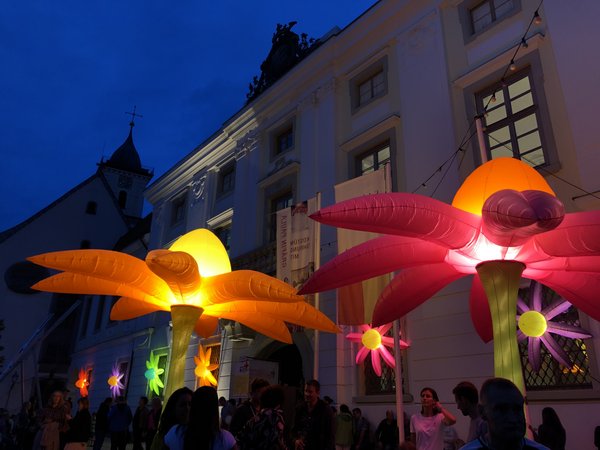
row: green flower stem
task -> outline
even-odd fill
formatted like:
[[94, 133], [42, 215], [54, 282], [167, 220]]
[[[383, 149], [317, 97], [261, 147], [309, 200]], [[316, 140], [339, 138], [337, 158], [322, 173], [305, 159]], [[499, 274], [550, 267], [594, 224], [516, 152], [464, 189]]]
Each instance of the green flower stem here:
[[202, 308], [190, 305], [173, 305], [171, 308], [172, 328], [172, 345], [169, 366], [164, 393], [164, 399], [167, 400], [174, 391], [184, 386], [184, 373], [187, 351], [192, 333], [196, 322], [203, 312]]
[[479, 264], [476, 269], [481, 280], [489, 302], [493, 326], [494, 352], [494, 370], [495, 376], [511, 380], [525, 396], [525, 388], [516, 332], [516, 316], [517, 310], [516, 306], [520, 281], [525, 265], [516, 261], [501, 261], [489, 261]]

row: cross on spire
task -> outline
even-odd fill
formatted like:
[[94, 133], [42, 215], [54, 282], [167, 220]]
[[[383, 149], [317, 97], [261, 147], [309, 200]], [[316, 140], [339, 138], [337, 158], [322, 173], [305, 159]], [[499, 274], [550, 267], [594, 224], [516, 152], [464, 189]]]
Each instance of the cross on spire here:
[[125, 112], [125, 114], [131, 115], [131, 120], [129, 124], [130, 128], [130, 132], [132, 130], [135, 125], [134, 121], [136, 116], [137, 117], [143, 118], [143, 116], [138, 114], [136, 114], [136, 105], [134, 105], [133, 112]]

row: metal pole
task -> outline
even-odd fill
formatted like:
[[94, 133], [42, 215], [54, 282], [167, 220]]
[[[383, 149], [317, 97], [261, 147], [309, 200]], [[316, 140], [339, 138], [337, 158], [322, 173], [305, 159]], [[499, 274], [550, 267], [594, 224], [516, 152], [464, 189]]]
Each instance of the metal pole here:
[[[319, 269], [320, 265], [320, 223], [315, 221], [314, 222], [314, 269], [315, 271]], [[319, 358], [320, 338], [319, 331], [315, 329], [314, 332], [314, 349], [313, 372], [313, 378], [318, 380], [319, 376]], [[316, 210], [321, 209], [321, 192], [316, 192]], [[317, 292], [314, 297], [315, 305], [316, 310], [320, 310], [320, 296]]]
[[404, 430], [404, 413], [403, 400], [402, 377], [402, 372], [400, 348], [400, 325], [398, 319], [393, 322], [394, 351], [395, 365], [395, 386], [396, 408], [397, 423], [399, 432], [399, 442], [401, 443], [405, 441]]
[[481, 160], [481, 164], [487, 163], [488, 159], [487, 148], [485, 142], [483, 127], [481, 116], [477, 116], [475, 119], [480, 155]]

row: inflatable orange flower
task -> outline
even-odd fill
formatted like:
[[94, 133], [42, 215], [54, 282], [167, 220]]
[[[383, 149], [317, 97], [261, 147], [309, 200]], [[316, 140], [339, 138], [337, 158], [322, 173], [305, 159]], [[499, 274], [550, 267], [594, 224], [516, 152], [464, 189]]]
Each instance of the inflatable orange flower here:
[[326, 316], [304, 301], [290, 285], [267, 275], [249, 270], [232, 271], [226, 250], [218, 238], [209, 230], [197, 229], [182, 236], [167, 250], [154, 250], [149, 252], [144, 261], [127, 254], [105, 250], [79, 250], [54, 252], [30, 257], [30, 261], [45, 267], [63, 271], [39, 282], [32, 287], [37, 290], [62, 293], [121, 296], [111, 311], [111, 320], [126, 320], [157, 311], [170, 311], [173, 324], [173, 344], [169, 370], [169, 381], [165, 391], [166, 399], [177, 388], [183, 385], [183, 374], [187, 349], [193, 329], [199, 336], [208, 337], [215, 332], [219, 318], [237, 321], [269, 337], [288, 343], [293, 342], [285, 322], [335, 333], [339, 330]]

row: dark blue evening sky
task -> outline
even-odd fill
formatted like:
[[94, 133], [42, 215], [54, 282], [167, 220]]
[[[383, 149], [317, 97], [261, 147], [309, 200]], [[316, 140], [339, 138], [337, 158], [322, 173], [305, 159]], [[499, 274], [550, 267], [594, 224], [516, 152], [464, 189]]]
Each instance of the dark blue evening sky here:
[[153, 169], [157, 178], [214, 132], [243, 105], [249, 83], [269, 51], [276, 24], [297, 21], [294, 31], [318, 38], [335, 26], [343, 28], [373, 4], [376, 0], [258, 0], [254, 1], [232, 0], [176, 0], [171, 2], [151, 0], [58, 0], [4, 1], [0, 21], [0, 150], [2, 157], [0, 184], [3, 199], [0, 203], [0, 231], [20, 223], [91, 175], [102, 157], [108, 157], [127, 138], [129, 117], [125, 113], [137, 105], [137, 112], [144, 117], [135, 121], [134, 140], [144, 166]]

